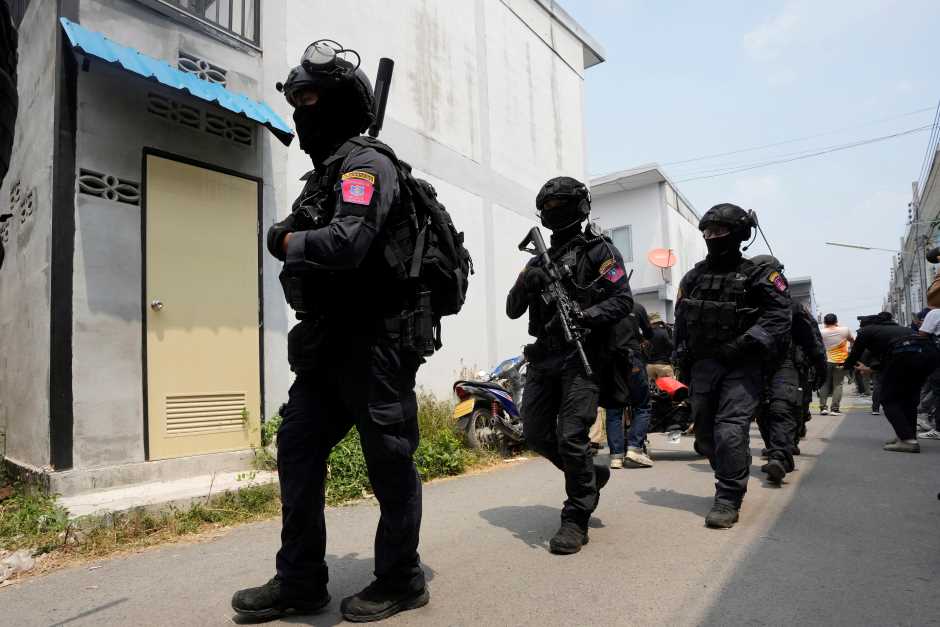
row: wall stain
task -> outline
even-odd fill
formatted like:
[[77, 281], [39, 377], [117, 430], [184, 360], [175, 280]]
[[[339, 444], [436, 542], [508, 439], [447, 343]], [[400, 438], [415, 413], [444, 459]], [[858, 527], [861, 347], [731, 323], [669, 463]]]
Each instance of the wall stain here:
[[415, 33], [415, 69], [410, 73], [411, 83], [414, 88], [412, 96], [415, 107], [426, 131], [433, 132], [441, 128], [441, 112], [437, 104], [445, 97], [449, 103], [453, 103], [453, 93], [444, 95], [444, 86], [445, 78], [442, 73], [443, 69], [450, 66], [440, 57], [449, 58], [448, 43], [440, 26], [436, 13], [431, 10], [428, 0], [424, 0], [414, 13]]

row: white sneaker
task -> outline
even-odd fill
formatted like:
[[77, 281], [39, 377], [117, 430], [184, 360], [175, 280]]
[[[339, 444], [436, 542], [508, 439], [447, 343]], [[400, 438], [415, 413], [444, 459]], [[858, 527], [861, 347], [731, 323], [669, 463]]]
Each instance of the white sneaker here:
[[940, 440], [940, 432], [935, 429], [931, 429], [931, 430], [917, 434], [918, 439], [919, 438], [935, 440]]
[[876, 411], [874, 410], [870, 413], [873, 415], [880, 415], [880, 411]]
[[820, 410], [820, 415], [824, 415], [822, 416], [829, 415], [829, 413], [830, 413], [828, 409], [823, 408], [823, 409]]
[[841, 411], [837, 410], [831, 410], [829, 413], [834, 416], [840, 416], [842, 415]]
[[633, 447], [628, 447], [628, 450], [625, 456], [624, 464], [630, 467], [639, 468], [647, 468], [653, 466], [653, 460], [641, 449]]
[[611, 457], [610, 460], [609, 467], [612, 469], [622, 469], [624, 466], [623, 459], [620, 457]]

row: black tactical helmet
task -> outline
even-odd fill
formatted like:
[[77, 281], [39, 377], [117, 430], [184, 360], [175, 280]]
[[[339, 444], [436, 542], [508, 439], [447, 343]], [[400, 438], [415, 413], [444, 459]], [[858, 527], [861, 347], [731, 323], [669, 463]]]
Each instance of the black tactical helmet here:
[[757, 265], [764, 265], [778, 272], [783, 272], [785, 265], [772, 255], [766, 254], [751, 257], [751, 261]]
[[[562, 176], [551, 179], [544, 184], [537, 195], [536, 202], [536, 208], [543, 226], [551, 230], [561, 230], [580, 223], [590, 215], [590, 193], [586, 185], [571, 177]], [[545, 206], [551, 200], [560, 201], [549, 208]]]
[[709, 226], [726, 226], [729, 230], [729, 234], [739, 241], [745, 241], [751, 237], [751, 229], [757, 226], [756, 217], [752, 211], [747, 211], [736, 205], [729, 203], [721, 203], [710, 208], [701, 219], [699, 225], [699, 230], [704, 232]]
[[[320, 92], [320, 96], [330, 98], [334, 97], [343, 101], [343, 108], [354, 121], [354, 125], [360, 133], [365, 131], [375, 119], [375, 99], [371, 82], [359, 66], [359, 55], [355, 51], [343, 48], [337, 43], [330, 40], [319, 40], [309, 45], [304, 53], [301, 64], [291, 69], [285, 81], [276, 83], [277, 90], [283, 92], [288, 103], [293, 107], [297, 108], [296, 93], [305, 88], [312, 88]], [[355, 56], [355, 62], [339, 55]]]

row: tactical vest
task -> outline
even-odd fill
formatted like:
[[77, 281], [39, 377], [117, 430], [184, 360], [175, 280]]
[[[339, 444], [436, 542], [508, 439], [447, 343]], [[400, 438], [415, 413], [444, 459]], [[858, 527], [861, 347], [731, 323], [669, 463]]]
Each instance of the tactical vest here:
[[[289, 271], [285, 268], [279, 277], [287, 302], [301, 318], [310, 315], [345, 315], [351, 311], [361, 310], [355, 300], [357, 294], [365, 297], [369, 300], [360, 304], [378, 317], [391, 318], [400, 314], [403, 307], [403, 296], [394, 286], [407, 278], [416, 235], [414, 216], [404, 216], [400, 203], [393, 207], [362, 266], [356, 273], [369, 279], [369, 283], [380, 288], [385, 294], [370, 291], [351, 274], [320, 271]], [[327, 226], [333, 218], [341, 186], [340, 176], [343, 162], [352, 150], [365, 143], [350, 140], [325, 161], [319, 171], [311, 171], [304, 175], [305, 185], [301, 194], [293, 204], [292, 211], [295, 216], [295, 231], [314, 230]], [[383, 311], [376, 311], [375, 303], [380, 303]]]
[[698, 276], [688, 295], [682, 299], [681, 304], [686, 322], [688, 337], [688, 346], [694, 355], [701, 357], [714, 353], [719, 346], [738, 337], [748, 328], [746, 294], [747, 296], [747, 276], [740, 272], [735, 271], [727, 273], [704, 273]]

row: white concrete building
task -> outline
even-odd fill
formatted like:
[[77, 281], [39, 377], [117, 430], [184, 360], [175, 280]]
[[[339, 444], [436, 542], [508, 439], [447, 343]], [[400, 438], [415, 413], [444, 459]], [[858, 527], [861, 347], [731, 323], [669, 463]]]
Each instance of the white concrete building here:
[[[609, 231], [615, 244], [623, 255], [628, 274], [632, 272], [631, 287], [635, 297], [650, 313], [658, 313], [665, 322], [673, 323], [678, 285], [685, 273], [705, 257], [707, 251], [698, 226], [700, 216], [658, 164], [648, 164], [639, 167], [598, 177], [591, 179], [592, 217], [605, 231]], [[658, 248], [669, 249], [677, 256], [677, 263], [671, 269], [659, 269], [646, 258], [649, 251]]]
[[442, 396], [462, 369], [480, 369], [518, 352], [526, 341], [525, 323], [504, 318], [505, 295], [526, 257], [515, 248], [535, 219], [533, 198], [543, 181], [562, 173], [584, 179], [583, 82], [586, 69], [603, 59], [601, 48], [552, 0], [364, 0], [341, 10], [326, 0], [33, 0], [16, 2], [21, 31], [19, 86], [21, 107], [11, 168], [0, 190], [0, 213], [15, 213], [0, 232], [7, 253], [0, 280], [0, 452], [9, 462], [42, 473], [62, 494], [140, 481], [243, 468], [258, 440], [260, 421], [276, 412], [292, 380], [286, 361], [286, 334], [293, 321], [277, 280], [280, 264], [264, 252], [260, 240], [268, 226], [287, 214], [310, 162], [297, 146], [284, 148], [291, 111], [275, 87], [311, 41], [326, 36], [359, 51], [366, 73], [374, 75], [380, 56], [395, 58], [396, 69], [382, 138], [434, 186], [466, 236], [476, 267], [465, 311], [444, 323], [444, 347], [420, 372], [420, 385]]

